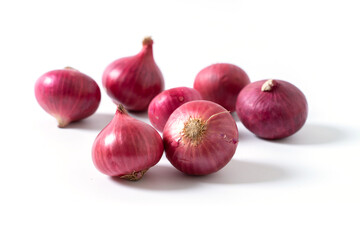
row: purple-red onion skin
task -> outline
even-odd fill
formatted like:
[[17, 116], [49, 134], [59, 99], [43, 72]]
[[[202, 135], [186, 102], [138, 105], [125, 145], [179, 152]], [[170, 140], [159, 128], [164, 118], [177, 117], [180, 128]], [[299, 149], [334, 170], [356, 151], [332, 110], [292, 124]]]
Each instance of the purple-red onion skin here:
[[102, 80], [103, 85], [107, 93], [113, 100], [117, 104], [123, 104], [127, 110], [134, 111], [145, 111], [147, 108], [151, 100], [164, 89], [164, 80], [161, 72], [154, 60], [153, 56], [152, 39], [144, 43], [142, 50], [137, 55], [116, 60], [109, 65], [104, 72]]
[[93, 163], [100, 172], [110, 176], [117, 176], [121, 177], [125, 175], [129, 175], [135, 172], [145, 171], [159, 162], [164, 151], [162, 139], [158, 132], [150, 125], [131, 117], [126, 113], [117, 110], [116, 114], [112, 120], [98, 135], [93, 143], [92, 154]]
[[94, 80], [88, 76], [74, 69], [66, 68], [67, 69], [56, 70], [48, 72], [41, 76], [37, 81], [35, 85], [35, 95], [38, 102], [43, 109], [58, 120], [59, 127], [65, 127], [68, 123], [86, 118], [94, 113], [98, 108], [101, 98], [100, 88]]
[[241, 121], [247, 129], [254, 133], [258, 137], [266, 139], [279, 139], [287, 137], [295, 133], [304, 125], [307, 118], [308, 110], [308, 105], [305, 96], [297, 87], [290, 83], [282, 80], [278, 80], [274, 80], [275, 86], [269, 91], [262, 91], [261, 89], [263, 85], [267, 80], [263, 80], [251, 83], [244, 88], [240, 93], [237, 99], [236, 108], [237, 113]]
[[[191, 175], [205, 175], [213, 173], [224, 167], [231, 159], [236, 151], [238, 140], [238, 130], [235, 122], [230, 113], [220, 105], [209, 101], [201, 100], [197, 100], [186, 103], [178, 108], [172, 113], [165, 126], [163, 136], [166, 156], [173, 166], [185, 173]], [[185, 138], [182, 132], [185, 124], [190, 118], [200, 119], [205, 122], [208, 120], [203, 137], [197, 144], [193, 144]], [[212, 115], [213, 117], [209, 119]]]
[[199, 91], [204, 100], [212, 101], [219, 104], [231, 112], [235, 111], [236, 100], [239, 93], [246, 85], [250, 83], [249, 77], [244, 70], [237, 66], [232, 64], [224, 63], [217, 63], [209, 66], [201, 70], [197, 75], [194, 82], [194, 88]]
[[184, 87], [179, 87], [175, 88], [169, 89], [158, 94], [151, 102], [148, 109], [148, 113], [149, 119], [152, 125], [158, 130], [162, 132], [166, 123], [172, 112], [180, 106], [188, 102], [195, 100], [201, 100], [202, 98], [198, 91], [192, 88]]

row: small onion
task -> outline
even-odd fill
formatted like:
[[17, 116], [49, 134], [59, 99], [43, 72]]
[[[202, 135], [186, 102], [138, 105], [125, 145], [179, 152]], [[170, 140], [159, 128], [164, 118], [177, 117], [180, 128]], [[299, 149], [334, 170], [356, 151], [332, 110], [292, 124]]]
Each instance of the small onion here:
[[100, 132], [93, 143], [92, 152], [93, 163], [100, 172], [110, 176], [118, 176], [125, 179], [134, 181], [140, 179], [148, 169], [158, 163], [163, 153], [163, 144], [162, 139], [158, 132], [152, 127], [150, 125], [129, 116], [123, 106], [119, 105], [114, 117], [110, 123]]
[[168, 119], [172, 112], [180, 106], [190, 101], [197, 100], [201, 100], [202, 98], [199, 92], [192, 88], [184, 87], [176, 87], [178, 88], [173, 88], [162, 92], [155, 97], [151, 102], [148, 109], [148, 113], [149, 119], [152, 125], [158, 130], [162, 132], [165, 125]]
[[57, 119], [58, 123], [58, 127], [65, 127], [71, 122], [83, 119], [93, 114], [97, 109], [99, 105], [101, 97], [100, 88], [94, 80], [88, 76], [72, 68], [68, 67], [64, 69], [47, 72], [38, 79], [35, 85], [35, 95], [38, 102], [44, 110]]
[[113, 100], [117, 104], [123, 104], [126, 109], [133, 111], [142, 111], [146, 110], [151, 100], [164, 89], [164, 80], [161, 72], [154, 60], [153, 55], [153, 41], [149, 36], [143, 40], [143, 48], [137, 55], [116, 60], [109, 65], [104, 72], [102, 80], [103, 85], [107, 93]]
[[303, 93], [295, 86], [287, 81], [270, 79], [254, 82], [248, 85], [241, 91], [237, 99], [236, 106], [236, 110], [239, 117], [244, 126], [260, 138], [271, 139], [278, 139], [287, 137], [298, 131], [304, 124], [306, 120], [308, 112], [308, 107], [306, 99]]
[[173, 166], [185, 173], [191, 175], [206, 175], [217, 171], [222, 168], [230, 161], [236, 150], [238, 141], [238, 130], [235, 122], [230, 113], [220, 105], [209, 101], [201, 100], [197, 100], [186, 103], [178, 108], [172, 113], [165, 126], [163, 136], [166, 156]]
[[248, 75], [240, 68], [232, 64], [222, 63], [217, 63], [209, 66], [201, 70], [197, 75], [194, 82], [194, 88], [199, 91], [203, 99], [207, 100], [212, 101], [219, 104], [231, 112], [235, 111], [235, 107], [236, 99], [239, 93], [246, 85], [250, 83]]

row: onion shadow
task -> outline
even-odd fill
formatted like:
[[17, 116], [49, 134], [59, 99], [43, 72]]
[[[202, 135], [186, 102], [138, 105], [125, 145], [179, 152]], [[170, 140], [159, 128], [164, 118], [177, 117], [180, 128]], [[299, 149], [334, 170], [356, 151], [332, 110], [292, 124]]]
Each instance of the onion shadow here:
[[233, 118], [235, 121], [236, 122], [240, 122], [240, 120], [238, 116], [236, 111], [232, 112], [231, 113], [231, 114]]
[[112, 181], [124, 186], [148, 190], [160, 190], [164, 191], [171, 190], [179, 190], [197, 187], [201, 184], [205, 183], [216, 184], [237, 184], [256, 183], [277, 181], [290, 178], [289, 174], [281, 167], [267, 164], [244, 161], [240, 161], [233, 159], [226, 167], [215, 173], [204, 176], [192, 176], [182, 173], [170, 165], [157, 165], [150, 169], [139, 181], [133, 182], [122, 179], [118, 177], [110, 177]]
[[239, 160], [233, 159], [221, 170], [213, 174], [201, 177], [199, 177], [199, 181], [208, 183], [217, 184], [239, 184], [260, 183], [278, 181], [287, 179], [291, 178], [290, 174], [283, 168], [279, 166], [267, 164], [256, 162]]
[[346, 132], [339, 129], [333, 126], [324, 125], [316, 124], [309, 124], [304, 125], [298, 132], [293, 135], [283, 139], [273, 140], [266, 140], [276, 143], [286, 144], [299, 145], [309, 145], [326, 144], [335, 142], [342, 141], [347, 138]]
[[120, 177], [109, 177], [112, 181], [118, 184], [129, 187], [153, 191], [154, 190], [162, 191], [177, 190], [192, 188], [197, 186], [197, 182], [187, 176], [176, 169], [170, 165], [156, 165], [148, 170], [144, 176], [139, 180], [134, 182], [119, 178]]
[[91, 116], [82, 120], [70, 123], [65, 129], [78, 129], [83, 130], [100, 131], [113, 119], [114, 115], [115, 114], [103, 113], [96, 113]]
[[147, 110], [145, 111], [129, 111], [129, 115], [139, 120], [145, 121], [145, 122], [149, 121], [148, 115], [148, 111]]

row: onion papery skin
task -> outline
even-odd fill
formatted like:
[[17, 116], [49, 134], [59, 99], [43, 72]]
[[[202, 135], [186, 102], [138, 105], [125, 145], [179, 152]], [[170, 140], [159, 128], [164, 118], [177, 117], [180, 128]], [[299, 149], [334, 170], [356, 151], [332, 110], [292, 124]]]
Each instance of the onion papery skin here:
[[[236, 106], [236, 110], [239, 118], [246, 128], [252, 132], [258, 137], [266, 139], [279, 139], [287, 137], [298, 131], [305, 123], [308, 113], [308, 105], [304, 94], [294, 85], [286, 81], [273, 79], [254, 82], [246, 86], [240, 93], [237, 99]], [[266, 91], [265, 87], [269, 87]]]
[[[164, 129], [163, 136], [166, 156], [173, 166], [182, 172], [191, 175], [205, 175], [213, 173], [224, 167], [231, 159], [236, 151], [238, 140], [238, 130], [234, 120], [229, 112], [221, 106], [213, 102], [202, 100], [197, 100], [186, 103], [178, 108], [172, 113], [167, 122]], [[201, 137], [195, 140], [188, 137], [185, 133], [189, 122], [195, 120], [201, 122], [203, 127]]]
[[148, 113], [149, 119], [152, 125], [158, 130], [162, 132], [166, 123], [172, 112], [180, 106], [190, 101], [197, 100], [202, 100], [200, 93], [196, 90], [192, 88], [184, 87], [179, 87], [166, 90], [157, 95], [151, 102], [148, 109]]
[[64, 69], [51, 71], [44, 74], [36, 81], [35, 88], [35, 95], [38, 102], [44, 110], [57, 119], [59, 127], [65, 127], [71, 122], [80, 120], [90, 116], [96, 111], [100, 103], [101, 97], [100, 88], [94, 80], [88, 76], [74, 69], [68, 67]]
[[244, 70], [237, 66], [232, 64], [224, 63], [218, 63], [209, 66], [201, 70], [197, 75], [194, 82], [194, 88], [199, 91], [204, 100], [212, 101], [219, 104], [231, 112], [235, 111], [236, 100], [239, 93], [246, 85], [250, 83], [249, 77]]
[[162, 139], [158, 132], [151, 126], [130, 116], [122, 106], [119, 106], [112, 121], [100, 132], [93, 143], [92, 154], [93, 163], [100, 172], [110, 176], [116, 176], [131, 180], [139, 180], [147, 170], [158, 163], [164, 151]]
[[147, 108], [151, 100], [164, 89], [164, 81], [162, 73], [156, 64], [153, 57], [153, 40], [150, 38], [145, 38], [143, 42], [143, 48], [137, 55], [118, 59], [111, 63], [106, 69], [103, 74], [102, 83], [107, 93], [112, 99], [115, 104], [123, 104], [127, 110], [134, 111], [145, 111]]

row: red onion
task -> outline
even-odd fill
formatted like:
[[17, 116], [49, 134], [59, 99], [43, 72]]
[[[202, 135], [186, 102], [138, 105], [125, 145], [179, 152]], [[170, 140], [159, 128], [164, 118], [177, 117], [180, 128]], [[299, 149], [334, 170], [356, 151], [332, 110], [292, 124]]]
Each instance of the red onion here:
[[201, 96], [199, 92], [192, 88], [184, 87], [176, 87], [178, 88], [173, 88], [162, 92], [155, 97], [151, 102], [148, 109], [148, 114], [150, 121], [154, 127], [158, 130], [162, 132], [167, 121], [172, 112], [177, 108], [187, 102], [195, 100], [202, 100]]
[[106, 69], [103, 75], [102, 83], [107, 93], [113, 100], [117, 104], [123, 104], [126, 109], [133, 111], [142, 111], [146, 110], [151, 100], [164, 89], [164, 80], [161, 72], [154, 60], [152, 47], [153, 41], [149, 36], [143, 40], [143, 49], [136, 55], [119, 59], [111, 63]]
[[236, 106], [236, 110], [239, 117], [245, 127], [259, 137], [267, 139], [280, 139], [291, 135], [298, 131], [304, 124], [306, 120], [308, 111], [308, 107], [306, 99], [303, 93], [296, 87], [287, 81], [270, 79], [254, 82], [248, 85], [241, 91], [237, 99]]
[[249, 77], [247, 75], [242, 69], [234, 65], [225, 63], [217, 63], [209, 66], [200, 71], [196, 76], [194, 84], [194, 88], [199, 91], [203, 99], [207, 100], [212, 101], [219, 104], [231, 112], [235, 111], [235, 107], [236, 99], [239, 93], [243, 87], [250, 83]]
[[35, 95], [38, 102], [44, 110], [57, 119], [59, 127], [64, 127], [71, 122], [83, 119], [93, 114], [97, 109], [99, 105], [101, 97], [100, 89], [95, 81], [88, 76], [74, 69], [68, 67], [64, 69], [47, 72], [38, 79], [35, 85]]
[[231, 115], [226, 109], [215, 103], [203, 100], [196, 100], [184, 104], [178, 108], [172, 113], [165, 126], [163, 134], [166, 156], [173, 166], [185, 173], [191, 175], [206, 175], [217, 171], [226, 165], [230, 161], [236, 150], [238, 139], [238, 130], [235, 122]]
[[151, 126], [128, 115], [128, 114], [122, 105], [119, 105], [114, 117], [110, 123], [99, 133], [94, 142], [92, 152], [93, 163], [100, 172], [110, 176], [118, 176], [125, 179], [132, 180], [139, 180], [145, 173], [148, 169], [158, 163], [163, 153], [163, 144], [162, 139], [158, 132]]

